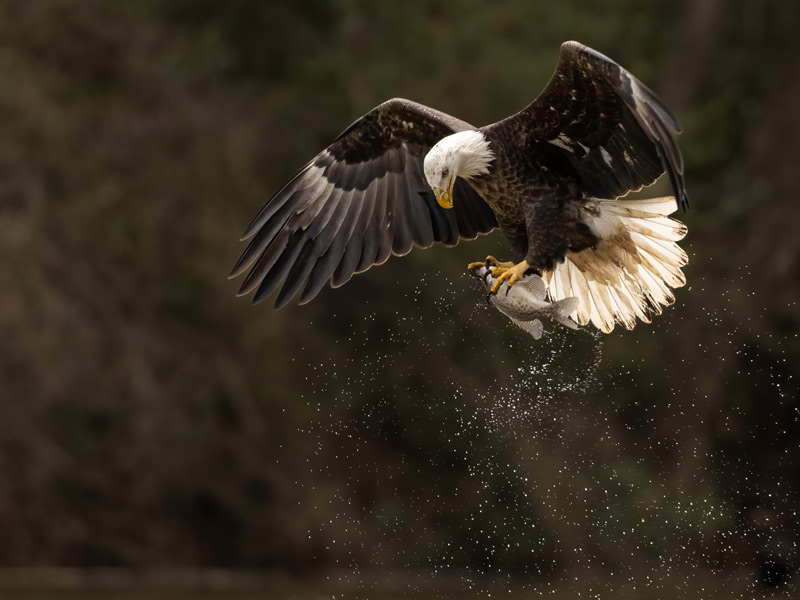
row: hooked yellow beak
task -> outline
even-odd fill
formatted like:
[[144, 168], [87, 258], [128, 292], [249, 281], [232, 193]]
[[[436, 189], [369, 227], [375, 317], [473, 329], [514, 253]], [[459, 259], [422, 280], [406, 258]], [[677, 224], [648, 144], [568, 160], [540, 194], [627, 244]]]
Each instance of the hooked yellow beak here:
[[449, 189], [445, 190], [440, 188], [434, 188], [434, 192], [437, 202], [442, 208], [447, 209], [451, 209], [453, 205], [452, 189], [453, 185], [451, 181]]

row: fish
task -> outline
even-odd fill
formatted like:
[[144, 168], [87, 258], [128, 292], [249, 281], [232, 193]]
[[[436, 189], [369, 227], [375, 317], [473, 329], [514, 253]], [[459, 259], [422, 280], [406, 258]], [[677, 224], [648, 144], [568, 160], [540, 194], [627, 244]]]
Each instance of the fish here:
[[[549, 318], [573, 330], [578, 329], [578, 324], [570, 316], [578, 309], [578, 298], [570, 297], [553, 302], [546, 301], [546, 285], [543, 279], [535, 274], [529, 274], [510, 287], [505, 281], [495, 294], [488, 294], [487, 301], [503, 314], [510, 318], [513, 323], [537, 339], [541, 339], [544, 329], [541, 318]], [[470, 269], [470, 273], [484, 285], [488, 292], [496, 280], [486, 266], [481, 265]]]

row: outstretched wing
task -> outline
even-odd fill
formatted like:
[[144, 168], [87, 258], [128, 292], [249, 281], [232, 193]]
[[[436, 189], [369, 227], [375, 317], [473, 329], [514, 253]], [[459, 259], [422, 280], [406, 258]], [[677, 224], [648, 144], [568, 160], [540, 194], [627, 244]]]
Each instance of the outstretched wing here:
[[446, 114], [404, 99], [392, 99], [378, 106], [355, 122], [272, 197], [246, 230], [242, 239], [253, 238], [232, 271], [231, 277], [238, 276], [253, 265], [239, 291], [242, 296], [257, 288], [254, 303], [272, 292], [285, 277], [285, 282], [275, 304], [279, 309], [305, 284], [300, 297], [301, 305], [313, 299], [329, 280], [333, 288], [342, 285], [354, 275], [386, 261], [391, 254], [404, 255], [410, 251], [413, 244], [427, 248], [435, 241], [454, 246], [460, 238], [473, 239], [480, 233], [487, 233], [497, 226], [494, 214], [478, 194], [463, 180], [458, 180], [454, 188], [454, 208], [447, 211], [438, 205], [423, 173], [423, 157], [434, 144], [447, 135], [474, 127]]
[[570, 41], [563, 44], [555, 73], [541, 94], [523, 111], [486, 129], [506, 129], [527, 139], [534, 159], [544, 162], [555, 153], [558, 161], [567, 160], [579, 177], [583, 188], [588, 194], [599, 198], [612, 199], [651, 184], [664, 172], [668, 173], [677, 202], [685, 210], [688, 206], [688, 196], [685, 188], [683, 159], [674, 137], [680, 130], [678, 123], [654, 93], [629, 72], [607, 57], [577, 42]]

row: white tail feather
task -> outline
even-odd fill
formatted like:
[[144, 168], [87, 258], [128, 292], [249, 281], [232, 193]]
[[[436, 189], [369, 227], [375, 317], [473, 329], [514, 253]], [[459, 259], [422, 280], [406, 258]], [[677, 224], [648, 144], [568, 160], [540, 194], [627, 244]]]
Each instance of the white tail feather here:
[[572, 316], [581, 326], [591, 322], [600, 330], [607, 333], [613, 330], [616, 322], [627, 329], [632, 329], [638, 320], [649, 323], [653, 314], [661, 314], [662, 307], [673, 303], [675, 299], [672, 289], [685, 285], [686, 280], [681, 268], [688, 263], [688, 256], [676, 243], [686, 235], [687, 230], [684, 224], [667, 216], [676, 210], [677, 204], [672, 196], [641, 200], [598, 200], [587, 210], [585, 221], [600, 239], [596, 245], [579, 252], [568, 252], [564, 261], [545, 277], [551, 302], [574, 296], [578, 298], [579, 304]]

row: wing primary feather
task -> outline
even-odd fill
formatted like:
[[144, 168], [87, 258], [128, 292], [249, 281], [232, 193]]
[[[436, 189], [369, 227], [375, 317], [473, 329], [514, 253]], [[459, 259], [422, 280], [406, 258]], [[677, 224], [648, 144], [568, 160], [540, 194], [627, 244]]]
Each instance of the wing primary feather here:
[[[347, 217], [347, 215], [339, 221], [340, 225], [331, 237], [331, 241], [315, 264], [308, 278], [308, 282], [301, 295], [300, 304], [304, 304], [308, 302], [316, 296], [330, 279], [339, 263], [344, 252], [344, 243], [336, 243], [341, 225]], [[349, 214], [354, 208], [355, 204], [351, 202], [346, 208]]]
[[305, 229], [309, 224], [313, 226], [324, 221], [327, 217], [328, 201], [333, 185], [322, 179], [313, 185], [313, 196], [299, 199], [304, 202], [286, 202], [262, 227], [251, 241], [233, 268], [230, 277], [235, 277], [244, 272], [267, 247], [282, 228], [288, 227], [292, 230]]
[[449, 215], [449, 211], [440, 207], [436, 201], [433, 191], [426, 191], [421, 198], [425, 204], [430, 215], [434, 239], [447, 245], [454, 245], [453, 239], [458, 240], [458, 233], [453, 231], [452, 215]]
[[399, 174], [396, 180], [394, 213], [391, 216], [393, 233], [392, 246], [392, 254], [399, 256], [405, 255], [410, 251], [413, 242], [412, 237], [412, 230], [413, 226], [410, 219], [408, 201], [410, 193], [408, 175], [407, 171]]
[[677, 120], [668, 108], [662, 102], [655, 92], [637, 78], [634, 78], [636, 84], [639, 88], [641, 95], [645, 97], [652, 110], [657, 113], [661, 121], [666, 122], [675, 133], [681, 133], [681, 129]]
[[364, 237], [374, 210], [376, 185], [372, 185], [360, 195], [361, 209], [350, 237], [346, 245], [345, 251], [339, 264], [333, 274], [332, 283], [336, 286], [342, 285], [352, 277], [359, 263], [364, 244]]
[[413, 242], [421, 248], [428, 248], [434, 243], [434, 237], [430, 214], [427, 209], [424, 197], [424, 191], [419, 191], [413, 194], [415, 197], [412, 201], [412, 216], [414, 225], [413, 232]]
[[285, 305], [303, 284], [316, 263], [316, 256], [314, 256], [314, 246], [312, 241], [308, 241], [303, 247], [293, 264], [287, 275], [284, 283], [279, 293], [275, 303], [275, 308], [280, 309]]
[[303, 231], [298, 231], [293, 232], [288, 241], [285, 250], [278, 255], [272, 266], [261, 281], [253, 299], [253, 303], [257, 303], [267, 296], [274, 290], [289, 268], [294, 264], [295, 260], [302, 250], [307, 242]]
[[251, 237], [280, 209], [284, 206], [286, 202], [290, 201], [295, 192], [311, 185], [314, 181], [308, 179], [309, 173], [312, 170], [316, 157], [306, 165], [270, 198], [252, 221], [243, 234], [239, 241], [245, 241]]
[[457, 236], [467, 239], [476, 239], [478, 232], [479, 220], [475, 214], [471, 196], [464, 187], [469, 185], [464, 181], [460, 179], [458, 187], [454, 186], [454, 209], [456, 218], [457, 230]]
[[282, 206], [272, 217], [268, 222], [264, 223], [262, 227], [251, 241], [233, 268], [229, 277], [233, 278], [239, 275], [247, 269], [255, 260], [273, 241], [292, 216], [293, 208], [288, 202]]
[[[337, 234], [333, 239], [329, 250], [338, 256], [337, 263], [333, 271], [331, 279], [331, 287], [338, 287], [346, 282], [350, 277], [340, 281], [343, 272], [337, 271], [339, 265], [347, 250], [352, 236], [364, 207], [364, 190], [360, 191], [355, 191], [349, 200], [350, 206], [347, 216]], [[359, 243], [359, 253], [360, 251], [360, 241]]]
[[321, 290], [329, 280], [339, 261], [339, 257], [329, 249], [316, 262], [308, 278], [308, 282], [300, 297], [299, 303], [302, 305], [307, 303], [317, 296]]
[[287, 229], [283, 229], [274, 239], [252, 268], [245, 278], [237, 293], [239, 297], [247, 294], [254, 290], [260, 283], [263, 278], [287, 246], [289, 238], [293, 232]]
[[[428, 211], [424, 195], [429, 189], [417, 165], [410, 174], [412, 181], [410, 189], [409, 205], [410, 209], [410, 218], [413, 223], [413, 242], [422, 248], [429, 248], [433, 243], [434, 239], [434, 235], [430, 212]], [[413, 186], [413, 180], [417, 180], [418, 184]]]
[[341, 213], [346, 211], [348, 207], [340, 208], [340, 200], [350, 194], [340, 189], [336, 189], [329, 198], [324, 211], [316, 222], [304, 232], [309, 239], [294, 262], [276, 301], [275, 308], [280, 308], [286, 304], [306, 280], [316, 264], [320, 256], [325, 253], [341, 225], [343, 218], [341, 214], [337, 217], [337, 209]]
[[[330, 238], [334, 235], [340, 226], [347, 208], [340, 208], [340, 201], [346, 192], [340, 189], [334, 189], [330, 196], [328, 197], [324, 211], [320, 213], [319, 222], [327, 221], [321, 232], [317, 233], [317, 221], [304, 232], [295, 227], [296, 223], [292, 221], [278, 235], [262, 255], [256, 265], [246, 279], [239, 293], [241, 295], [253, 290], [268, 274], [283, 252], [293, 252], [289, 245], [293, 242], [302, 245], [309, 239], [308, 244], [316, 248], [323, 247], [323, 251], [330, 242]], [[268, 290], [265, 286], [263, 296], [274, 290], [274, 286]]]
[[387, 179], [392, 176], [387, 173], [387, 176], [377, 182], [375, 193], [373, 210], [364, 235], [361, 255], [355, 271], [357, 273], [363, 272], [371, 267], [375, 262], [380, 243], [380, 227], [385, 215], [387, 187]]
[[374, 264], [383, 264], [391, 255], [394, 233], [394, 226], [393, 219], [395, 208], [397, 204], [397, 179], [401, 178], [401, 173], [392, 174], [392, 179], [387, 181], [386, 188], [385, 209], [380, 221], [378, 238], [379, 240], [378, 248]]
[[669, 177], [676, 197], [682, 209], [685, 211], [689, 208], [689, 201], [685, 186], [683, 179], [683, 173], [684, 165], [683, 158], [672, 136], [666, 131], [665, 126], [661, 121], [654, 119], [651, 122], [663, 143], [658, 144], [664, 168], [667, 172]]

